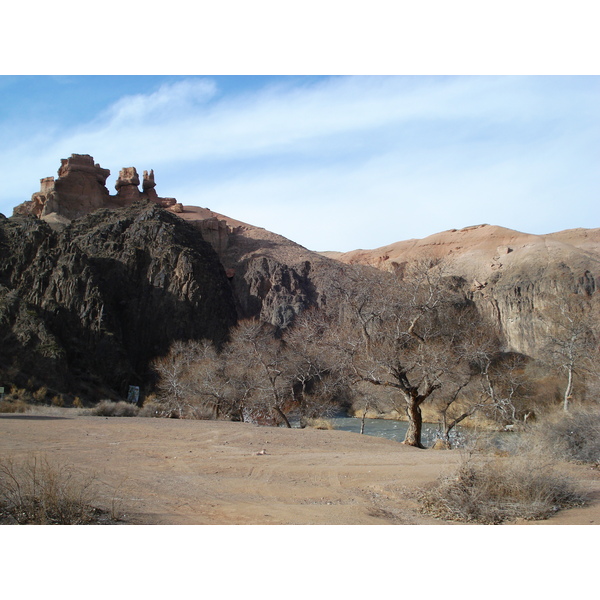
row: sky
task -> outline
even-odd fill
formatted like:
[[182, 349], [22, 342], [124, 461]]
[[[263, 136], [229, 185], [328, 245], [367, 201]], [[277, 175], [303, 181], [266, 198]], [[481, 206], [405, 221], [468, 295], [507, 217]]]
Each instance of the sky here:
[[112, 172], [106, 184], [112, 194], [120, 168], [154, 169], [158, 195], [177, 198], [184, 205], [201, 206], [280, 234], [314, 251], [379, 247], [400, 240], [425, 237], [440, 231], [486, 223], [537, 234], [578, 227], [599, 227], [600, 78], [596, 76], [434, 76], [428, 75], [302, 76], [3, 75], [0, 82], [0, 213], [10, 216], [12, 208], [39, 190], [39, 178], [56, 175], [61, 160], [74, 153], [92, 155], [97, 163]]
[[[119, 169], [128, 166], [155, 171], [158, 193], [275, 231], [315, 251], [369, 248], [475, 224], [491, 223], [535, 234], [576, 227], [599, 227], [598, 194], [600, 38], [597, 33], [597, 3], [590, 0], [551, 3], [540, 0], [442, 0], [349, 2], [345, 0], [306, 0], [301, 4], [267, 0], [225, 0], [192, 4], [183, 0], [151, 4], [130, 0], [105, 0], [101, 5], [65, 0], [61, 4], [20, 2], [3, 5], [0, 46], [0, 212], [10, 216], [13, 207], [39, 190], [39, 178], [56, 175], [61, 159], [76, 153], [87, 153], [112, 173], [107, 183], [112, 193]], [[218, 528], [202, 532], [203, 543], [197, 544], [197, 531], [158, 534], [164, 547], [184, 549], [170, 562], [183, 564], [176, 579], [126, 577], [134, 570], [147, 568], [147, 546], [157, 541], [154, 529], [140, 544], [128, 528], [113, 529], [106, 540], [81, 529], [60, 530], [61, 538], [36, 535], [35, 547], [54, 552], [57, 540], [67, 553], [75, 544], [98, 562], [118, 543], [131, 567], [118, 577], [120, 589], [154, 598], [173, 593], [173, 586], [197, 586], [197, 565], [231, 587], [229, 555], [236, 563], [241, 587], [253, 580], [267, 558], [277, 584], [261, 588], [262, 596], [275, 599], [289, 578], [289, 565], [301, 562], [315, 590], [354, 598], [397, 591], [395, 577], [332, 578], [368, 546], [370, 564], [377, 564], [379, 573], [394, 573], [399, 562], [409, 564], [414, 577], [400, 585], [416, 593], [434, 570], [441, 580], [454, 581], [457, 566], [440, 555], [416, 561], [411, 545], [398, 546], [397, 528], [356, 529], [337, 526], [334, 530], [259, 528], [250, 530]], [[452, 538], [452, 551], [468, 559], [470, 585], [486, 585], [506, 556], [544, 572], [554, 562], [556, 546], [589, 547], [592, 528], [544, 528], [457, 528]], [[572, 593], [574, 570], [582, 593], [593, 585], [592, 553], [561, 556], [563, 576], [518, 580], [519, 587], [537, 594]], [[15, 529], [9, 571], [32, 579], [21, 557], [32, 542]], [[449, 599], [465, 597], [464, 586], [446, 586], [444, 593]], [[55, 565], [37, 577], [42, 594]], [[83, 582], [74, 577], [73, 596]], [[315, 538], [325, 552], [315, 555]]]

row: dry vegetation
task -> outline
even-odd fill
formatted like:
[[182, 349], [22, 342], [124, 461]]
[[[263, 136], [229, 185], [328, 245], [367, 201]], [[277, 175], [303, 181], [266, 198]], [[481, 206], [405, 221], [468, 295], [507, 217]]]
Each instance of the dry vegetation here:
[[560, 509], [581, 505], [584, 498], [573, 489], [573, 485], [567, 478], [555, 471], [553, 466], [536, 457], [525, 456], [495, 457], [489, 458], [471, 458], [463, 462], [455, 473], [441, 478], [433, 488], [422, 492], [419, 498], [422, 510], [426, 513], [441, 519], [484, 524], [498, 524], [519, 519], [531, 520], [546, 519]]
[[420, 509], [429, 515], [444, 519], [485, 524], [496, 524], [514, 521], [518, 519], [531, 520], [545, 519], [561, 509], [585, 504], [586, 498], [569, 478], [562, 474], [559, 468], [559, 461], [569, 461], [590, 464], [596, 466], [600, 465], [600, 414], [596, 411], [580, 409], [567, 414], [561, 411], [545, 418], [523, 432], [507, 452], [489, 452], [482, 454], [465, 451], [460, 465], [455, 472], [441, 477], [435, 485], [419, 494]]
[[116, 402], [109, 400], [102, 400], [98, 405], [89, 411], [91, 415], [110, 417], [133, 417], [138, 415], [139, 409], [136, 405], [125, 401], [120, 401]]
[[9, 457], [3, 458], [0, 462], [0, 524], [44, 524], [75, 525], [99, 523], [108, 523], [116, 518], [108, 512], [96, 507], [95, 477], [82, 475], [68, 465], [57, 465], [52, 463], [44, 456], [32, 456], [18, 462]]

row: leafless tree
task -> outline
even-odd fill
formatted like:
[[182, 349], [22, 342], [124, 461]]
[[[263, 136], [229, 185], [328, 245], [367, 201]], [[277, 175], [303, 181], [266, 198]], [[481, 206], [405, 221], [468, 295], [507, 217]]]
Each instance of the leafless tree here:
[[242, 386], [247, 392], [245, 407], [246, 414], [253, 413], [283, 424], [287, 427], [292, 427], [284, 410], [291, 397], [291, 389], [285, 375], [286, 363], [281, 340], [277, 335], [277, 330], [274, 326], [254, 320], [247, 320], [238, 324], [231, 334], [231, 339], [227, 347], [227, 360], [236, 365], [237, 378], [243, 380]]
[[338, 400], [347, 393], [348, 384], [347, 377], [340, 365], [338, 349], [332, 332], [333, 324], [324, 310], [312, 309], [304, 312], [296, 318], [293, 326], [285, 330], [282, 337], [285, 360], [286, 376], [290, 383], [294, 400], [300, 415], [301, 428], [310, 419], [327, 416], [335, 410]]
[[550, 308], [540, 318], [544, 323], [547, 329], [545, 352], [549, 363], [559, 369], [567, 377], [564, 388], [562, 405], [564, 411], [568, 412], [573, 395], [575, 383], [578, 377], [582, 379], [586, 376], [597, 377], [598, 349], [600, 334], [590, 300], [585, 294], [572, 294], [565, 297], [553, 299], [549, 304]]
[[[356, 381], [362, 381], [396, 390], [397, 410], [404, 410], [408, 418], [408, 429], [403, 443], [421, 448], [422, 418], [421, 406], [437, 390], [441, 388], [463, 359], [459, 350], [461, 336], [460, 323], [466, 316], [475, 314], [473, 305], [465, 297], [460, 288], [460, 282], [445, 275], [439, 264], [429, 261], [422, 261], [403, 272], [400, 279], [391, 276], [383, 280], [378, 288], [355, 289], [346, 307], [346, 315], [352, 322], [347, 331], [360, 332], [351, 337], [345, 347], [350, 358], [349, 362]], [[360, 336], [361, 344], [356, 343]]]
[[159, 401], [166, 416], [174, 416], [182, 418], [186, 412], [194, 408], [194, 379], [192, 375], [193, 370], [192, 366], [197, 359], [199, 347], [196, 342], [175, 341], [172, 345], [167, 355], [153, 360], [152, 367], [158, 376], [157, 388]]

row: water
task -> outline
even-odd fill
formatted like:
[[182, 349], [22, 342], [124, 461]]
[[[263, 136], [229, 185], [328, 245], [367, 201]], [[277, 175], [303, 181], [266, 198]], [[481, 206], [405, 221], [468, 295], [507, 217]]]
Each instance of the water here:
[[[404, 441], [408, 425], [407, 421], [400, 421], [380, 419], [372, 419], [366, 418], [365, 423], [364, 434], [377, 437], [381, 437], [399, 442]], [[330, 419], [333, 424], [335, 429], [360, 433], [361, 423], [361, 419], [349, 417], [335, 417]], [[422, 432], [422, 442], [424, 446], [431, 446], [437, 437], [438, 429], [437, 424], [423, 423]]]
[[[400, 442], [404, 441], [408, 425], [407, 421], [400, 421], [380, 419], [372, 419], [366, 418], [365, 423], [364, 434], [388, 439]], [[461, 447], [472, 441], [473, 436], [484, 437], [499, 448], [503, 448], [510, 437], [517, 434], [505, 432], [481, 432], [477, 433], [472, 429], [456, 426], [450, 431], [450, 441], [453, 448]], [[360, 418], [338, 416], [329, 419], [336, 430], [340, 430], [360, 433], [361, 422]], [[438, 424], [423, 423], [422, 430], [422, 446], [431, 447], [439, 436]]]

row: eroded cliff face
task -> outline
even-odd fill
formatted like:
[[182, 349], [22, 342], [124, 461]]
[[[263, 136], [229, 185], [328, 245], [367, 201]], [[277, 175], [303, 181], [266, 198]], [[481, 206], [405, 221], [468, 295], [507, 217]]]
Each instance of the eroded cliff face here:
[[323, 307], [332, 295], [332, 289], [343, 286], [349, 270], [344, 264], [311, 251], [280, 235], [214, 212], [207, 208], [184, 206], [179, 216], [194, 225], [213, 246], [218, 254], [234, 289], [239, 319], [256, 318], [282, 328], [289, 327], [296, 315], [311, 307]]
[[94, 162], [94, 158], [89, 155], [72, 154], [70, 158], [61, 159], [61, 165], [58, 170], [58, 178], [48, 177], [40, 179], [40, 191], [33, 193], [31, 199], [14, 208], [14, 215], [23, 216], [34, 216], [50, 223], [66, 224], [72, 220], [79, 218], [101, 208], [121, 208], [142, 200], [149, 200], [164, 208], [177, 212], [181, 207], [174, 198], [162, 198], [157, 195], [153, 170], [143, 172], [142, 192], [139, 189], [140, 179], [135, 167], [127, 167], [120, 170], [115, 186], [118, 194], [110, 195], [105, 183], [111, 171], [103, 168]]
[[447, 274], [465, 279], [468, 293], [481, 312], [505, 339], [508, 349], [540, 358], [545, 343], [549, 322], [558, 305], [570, 297], [576, 297], [586, 309], [599, 316], [600, 293], [600, 229], [585, 229], [571, 230], [545, 235], [527, 234], [496, 226], [482, 225], [442, 232], [420, 240], [408, 240], [373, 250], [359, 250], [347, 253], [326, 253], [346, 263], [371, 265], [382, 270], [402, 273], [411, 264], [422, 259], [437, 259]]
[[219, 344], [225, 340], [229, 329], [236, 321], [236, 308], [230, 284], [215, 252], [194, 227], [150, 202], [142, 202], [119, 210], [99, 210], [56, 231], [42, 220], [34, 218], [0, 218], [0, 326], [4, 370], [21, 370], [19, 378], [29, 377], [66, 390], [80, 390], [96, 397], [100, 394], [123, 396], [129, 385], [143, 385], [148, 377], [148, 361], [165, 352], [174, 339], [208, 338]]

